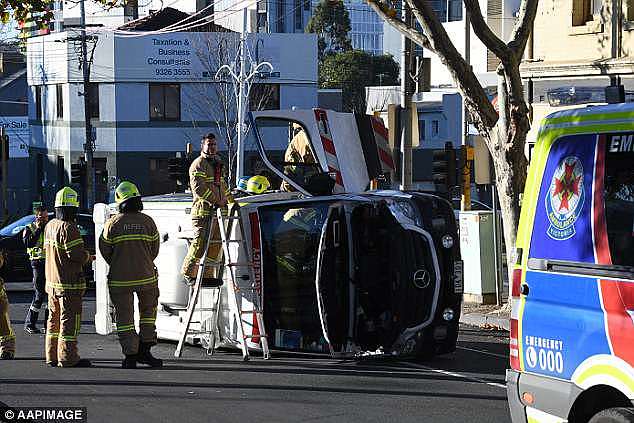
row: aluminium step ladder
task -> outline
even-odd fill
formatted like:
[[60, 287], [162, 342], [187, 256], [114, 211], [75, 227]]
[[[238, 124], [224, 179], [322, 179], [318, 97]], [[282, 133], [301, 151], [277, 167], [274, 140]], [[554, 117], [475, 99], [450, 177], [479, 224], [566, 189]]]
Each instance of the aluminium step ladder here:
[[[227, 270], [230, 276], [229, 296], [230, 308], [236, 311], [237, 319], [237, 335], [244, 362], [249, 360], [248, 339], [259, 338], [261, 345], [264, 360], [270, 357], [267, 335], [264, 327], [259, 295], [257, 291], [254, 267], [254, 263], [250, 261], [243, 262], [233, 261], [231, 255], [230, 243], [239, 243], [243, 257], [249, 257], [247, 246], [238, 206], [234, 204], [228, 216], [223, 216], [221, 208], [217, 208], [215, 213], [212, 217], [205, 250], [200, 260], [198, 272], [187, 310], [185, 326], [175, 353], [175, 357], [180, 357], [188, 335], [203, 335], [202, 340], [207, 336], [209, 340], [206, 346], [208, 352], [211, 356], [215, 348], [216, 340], [220, 338], [218, 326], [220, 311], [220, 302], [222, 285], [213, 288], [212, 306], [206, 307], [202, 304], [197, 307], [200, 296], [200, 292], [205, 280], [204, 274], [206, 267], [214, 267], [218, 269], [217, 275], [222, 277]], [[253, 301], [253, 311], [243, 312], [241, 305], [242, 301], [238, 279], [250, 281]], [[256, 335], [246, 335], [243, 315], [253, 313], [255, 322], [260, 333]], [[215, 243], [221, 243], [222, 247], [216, 260], [207, 260], [209, 246]], [[231, 231], [233, 222], [237, 223], [241, 239], [237, 240], [227, 239]], [[213, 240], [213, 233], [214, 223], [218, 224], [221, 240]], [[241, 268], [248, 270], [248, 275], [237, 276], [236, 271]], [[205, 312], [212, 312], [209, 321], [203, 322], [203, 316]], [[200, 330], [190, 330], [191, 323], [200, 323]], [[192, 322], [194, 312], [200, 312], [200, 321]]]

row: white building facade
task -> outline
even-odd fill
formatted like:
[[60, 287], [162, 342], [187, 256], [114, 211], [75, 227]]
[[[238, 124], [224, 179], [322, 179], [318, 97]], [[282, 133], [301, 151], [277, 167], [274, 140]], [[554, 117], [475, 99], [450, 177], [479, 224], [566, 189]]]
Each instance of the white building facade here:
[[[105, 162], [109, 178], [109, 190], [118, 180], [128, 179], [138, 183], [144, 194], [169, 192], [172, 183], [167, 176], [167, 159], [177, 152], [184, 152], [188, 141], [197, 149], [202, 135], [212, 130], [223, 141], [226, 127], [234, 128], [235, 122], [223, 119], [224, 111], [235, 117], [235, 99], [232, 86], [215, 81], [216, 70], [223, 64], [217, 53], [224, 50], [226, 59], [235, 57], [239, 33], [179, 33], [144, 35], [128, 35], [108, 30], [94, 30], [89, 33], [89, 46], [94, 52], [90, 75], [90, 113], [95, 139], [95, 160]], [[78, 65], [78, 34], [70, 31], [29, 39], [27, 48], [29, 95], [29, 120], [31, 128], [31, 150], [34, 154], [34, 177], [36, 181], [47, 181], [44, 199], [49, 201], [56, 189], [68, 183], [71, 165], [83, 155], [85, 127], [82, 73]], [[275, 71], [265, 79], [256, 78], [251, 93], [266, 92], [258, 101], [257, 107], [273, 109], [310, 108], [317, 106], [317, 44], [315, 35], [297, 34], [250, 34], [247, 44], [252, 56], [271, 63]]]

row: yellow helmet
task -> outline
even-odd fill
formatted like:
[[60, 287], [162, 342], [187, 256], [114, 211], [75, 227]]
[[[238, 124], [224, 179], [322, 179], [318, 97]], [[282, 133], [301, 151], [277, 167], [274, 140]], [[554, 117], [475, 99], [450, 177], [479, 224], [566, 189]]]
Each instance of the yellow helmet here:
[[265, 176], [257, 175], [252, 177], [248, 180], [247, 185], [246, 192], [253, 194], [260, 194], [266, 191], [270, 188], [270, 184], [268, 180]]
[[69, 187], [65, 187], [57, 192], [55, 199], [55, 207], [68, 207], [66, 206], [75, 207], [79, 207], [78, 195], [76, 191]]
[[115, 201], [117, 204], [121, 204], [126, 201], [132, 198], [141, 197], [140, 193], [136, 185], [132, 183], [127, 181], [122, 181], [117, 187], [115, 191]]

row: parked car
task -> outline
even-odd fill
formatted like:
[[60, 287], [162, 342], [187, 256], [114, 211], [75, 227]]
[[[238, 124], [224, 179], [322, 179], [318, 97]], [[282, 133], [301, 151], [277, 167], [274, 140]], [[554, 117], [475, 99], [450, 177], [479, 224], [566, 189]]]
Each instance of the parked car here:
[[[30, 262], [24, 245], [22, 239], [22, 231], [29, 224], [34, 221], [35, 216], [32, 214], [21, 218], [0, 229], [0, 250], [4, 251], [6, 260], [4, 268], [2, 270], [2, 275], [6, 282], [23, 282], [32, 280], [32, 274]], [[79, 213], [77, 220], [78, 225], [85, 244], [90, 252], [94, 255], [95, 247], [95, 233], [92, 215]], [[88, 263], [85, 268], [85, 272], [87, 280], [93, 280], [92, 263]], [[54, 213], [49, 213], [49, 220], [54, 217]]]

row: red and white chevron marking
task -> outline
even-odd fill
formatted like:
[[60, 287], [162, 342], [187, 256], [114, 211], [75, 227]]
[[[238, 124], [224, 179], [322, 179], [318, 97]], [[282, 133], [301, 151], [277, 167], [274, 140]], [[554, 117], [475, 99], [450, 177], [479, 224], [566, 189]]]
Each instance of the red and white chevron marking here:
[[381, 164], [382, 170], [385, 174], [395, 170], [395, 164], [390, 150], [388, 136], [388, 131], [383, 122], [382, 119], [374, 116], [370, 116], [373, 131]]
[[335, 185], [333, 191], [335, 193], [340, 193], [345, 191], [340, 167], [335, 147], [329, 125], [326, 111], [322, 109], [314, 109], [316, 119], [322, 144], [326, 155], [329, 172], [336, 174], [335, 181]]

